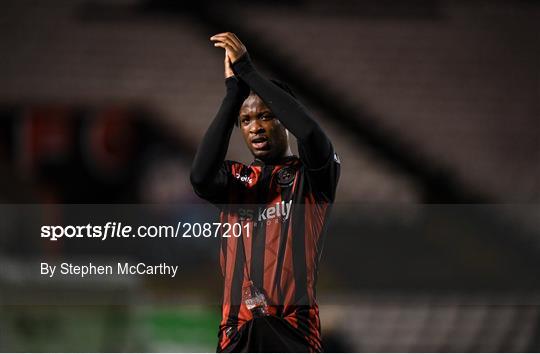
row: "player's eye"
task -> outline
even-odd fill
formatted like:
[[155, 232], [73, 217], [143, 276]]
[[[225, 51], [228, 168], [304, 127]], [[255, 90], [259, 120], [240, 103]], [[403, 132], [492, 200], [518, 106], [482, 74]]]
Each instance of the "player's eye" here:
[[250, 122], [249, 118], [242, 118], [241, 120], [241, 124], [244, 125], [245, 125], [249, 124], [249, 120]]
[[269, 113], [266, 113], [262, 115], [261, 118], [263, 120], [270, 120], [274, 118], [273, 115]]

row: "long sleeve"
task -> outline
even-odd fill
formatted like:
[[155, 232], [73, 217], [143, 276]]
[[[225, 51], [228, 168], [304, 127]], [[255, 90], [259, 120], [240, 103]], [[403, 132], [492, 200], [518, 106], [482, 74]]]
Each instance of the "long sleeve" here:
[[216, 115], [205, 134], [192, 163], [190, 178], [194, 190], [200, 197], [211, 200], [216, 200], [220, 191], [223, 191], [227, 184], [228, 180], [224, 162], [227, 151], [230, 138], [238, 113], [240, 106], [249, 93], [249, 88], [235, 77], [231, 77], [225, 80], [226, 88], [226, 94]]
[[333, 151], [333, 149], [330, 141], [320, 127], [312, 118], [305, 108], [292, 96], [263, 76], [256, 70], [252, 63], [248, 54], [246, 53], [233, 64], [232, 68], [236, 75], [250, 87], [266, 104], [280, 121], [297, 139], [299, 147], [300, 157], [309, 169], [316, 169], [322, 167], [328, 162]]

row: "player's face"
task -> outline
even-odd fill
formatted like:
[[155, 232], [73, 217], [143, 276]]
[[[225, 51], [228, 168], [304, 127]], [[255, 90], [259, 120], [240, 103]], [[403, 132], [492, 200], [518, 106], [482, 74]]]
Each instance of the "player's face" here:
[[284, 157], [288, 150], [288, 136], [285, 128], [261, 99], [255, 94], [250, 94], [241, 107], [239, 113], [239, 121], [238, 123], [245, 141], [249, 149], [255, 157], [264, 160], [269, 160]]

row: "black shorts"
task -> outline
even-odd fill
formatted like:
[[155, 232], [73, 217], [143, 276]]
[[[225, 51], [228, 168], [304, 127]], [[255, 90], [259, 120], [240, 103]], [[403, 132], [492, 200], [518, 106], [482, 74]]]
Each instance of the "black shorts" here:
[[304, 337], [284, 319], [272, 316], [266, 316], [251, 320], [243, 325], [227, 347], [220, 351], [218, 346], [218, 352], [300, 352], [304, 353], [313, 351]]

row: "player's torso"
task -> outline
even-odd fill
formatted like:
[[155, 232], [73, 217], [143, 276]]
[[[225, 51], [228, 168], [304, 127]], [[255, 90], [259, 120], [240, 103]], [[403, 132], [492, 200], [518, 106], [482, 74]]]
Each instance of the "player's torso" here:
[[224, 279], [223, 317], [222, 328], [230, 325], [239, 326], [252, 318], [251, 313], [242, 302], [241, 290], [251, 280], [259, 288], [263, 290], [268, 300], [270, 314], [285, 318], [294, 326], [302, 326], [305, 333], [318, 333], [318, 311], [315, 300], [315, 288], [322, 230], [326, 214], [325, 205], [316, 204], [303, 171], [303, 164], [296, 158], [291, 158], [283, 164], [275, 166], [261, 165], [252, 165], [248, 166], [238, 163], [232, 163], [230, 169], [232, 184], [229, 190], [230, 207], [224, 209], [221, 215], [221, 222], [248, 224], [248, 228], [243, 227], [243, 234], [241, 238], [222, 238], [221, 253], [221, 263]]

